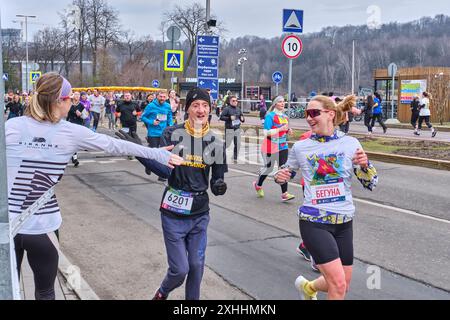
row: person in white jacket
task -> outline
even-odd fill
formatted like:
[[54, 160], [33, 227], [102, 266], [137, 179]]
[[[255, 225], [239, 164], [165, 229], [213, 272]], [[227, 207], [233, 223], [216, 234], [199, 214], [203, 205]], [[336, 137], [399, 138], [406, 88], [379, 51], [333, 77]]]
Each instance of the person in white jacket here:
[[182, 158], [169, 152], [173, 146], [162, 149], [152, 149], [93, 132], [85, 127], [64, 121], [71, 106], [72, 89], [70, 83], [57, 73], [47, 73], [40, 77], [36, 85], [36, 92], [24, 116], [9, 120], [5, 125], [8, 186], [9, 216], [13, 229], [15, 221], [30, 207], [42, 201], [43, 205], [18, 228], [14, 241], [17, 266], [19, 272], [25, 250], [34, 275], [35, 285], [35, 299], [40, 300], [55, 300], [54, 284], [58, 268], [57, 232], [61, 225], [62, 220], [59, 206], [52, 188], [61, 180], [65, 169], [73, 154], [81, 150], [104, 151], [112, 155], [130, 155], [153, 159], [171, 168], [182, 163]]

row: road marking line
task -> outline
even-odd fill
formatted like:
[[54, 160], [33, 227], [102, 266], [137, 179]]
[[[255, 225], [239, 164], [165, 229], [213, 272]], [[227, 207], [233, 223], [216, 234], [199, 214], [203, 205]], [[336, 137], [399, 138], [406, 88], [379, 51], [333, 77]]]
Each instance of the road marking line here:
[[[425, 215], [409, 210], [381, 204], [374, 202], [360, 199], [356, 198], [353, 198], [354, 201], [387, 209], [414, 216], [424, 218], [438, 222], [449, 224], [450, 224], [450, 221], [448, 220], [443, 219]], [[259, 175], [245, 171], [237, 169], [232, 169], [230, 168], [229, 170], [247, 175], [252, 176], [258, 177]], [[289, 182], [289, 185], [302, 187], [299, 183], [298, 183]]]

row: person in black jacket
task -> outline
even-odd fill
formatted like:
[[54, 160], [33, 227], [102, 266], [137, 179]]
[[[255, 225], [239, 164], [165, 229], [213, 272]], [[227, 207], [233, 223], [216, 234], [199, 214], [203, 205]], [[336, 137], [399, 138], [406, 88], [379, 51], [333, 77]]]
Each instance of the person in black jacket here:
[[[210, 218], [209, 197], [207, 191], [210, 185], [212, 193], [216, 196], [224, 195], [227, 189], [224, 179], [224, 174], [228, 171], [226, 161], [224, 145], [219, 136], [210, 130], [208, 119], [211, 107], [211, 102], [208, 94], [204, 89], [194, 88], [187, 93], [186, 100], [186, 111], [188, 118], [185, 123], [166, 128], [161, 138], [161, 146], [175, 145], [173, 152], [184, 158], [184, 162], [178, 167], [168, 170], [155, 161], [136, 157], [144, 166], [160, 177], [168, 178], [168, 185], [164, 191], [160, 207], [163, 234], [167, 253], [169, 268], [166, 276], [161, 285], [154, 295], [153, 300], [165, 300], [172, 291], [183, 284], [186, 278], [185, 296], [186, 300], [198, 300], [200, 296], [200, 287], [204, 269], [207, 240], [207, 229]], [[120, 131], [115, 134], [120, 138], [141, 143], [140, 138], [134, 135], [129, 135]], [[211, 180], [208, 180], [211, 172]]]
[[420, 109], [420, 103], [419, 98], [416, 94], [413, 98], [413, 99], [410, 106], [411, 114], [411, 124], [416, 131], [417, 128], [417, 122], [419, 117]]
[[15, 117], [19, 117], [23, 115], [23, 107], [21, 103], [20, 102], [20, 96], [16, 94], [15, 94], [13, 98], [13, 101], [10, 102], [6, 105], [5, 114], [7, 109], [10, 111], [8, 116], [8, 120]]
[[370, 93], [367, 97], [367, 99], [362, 111], [364, 114], [364, 124], [368, 129], [368, 133], [371, 134], [371, 120], [373, 115], [373, 111], [374, 101], [373, 97]]
[[132, 101], [132, 97], [130, 92], [124, 92], [124, 101], [119, 102], [116, 109], [116, 112], [120, 113], [120, 119], [122, 126], [122, 130], [126, 132], [132, 133], [132, 132], [136, 133], [137, 129], [137, 113], [140, 109], [136, 103]]
[[[74, 92], [73, 94], [71, 107], [68, 113], [67, 120], [69, 122], [83, 126], [84, 126], [83, 112], [85, 109], [84, 105], [80, 102], [80, 92]], [[71, 161], [74, 165], [74, 167], [78, 167], [79, 166], [79, 162], [77, 158], [77, 153], [75, 153], [72, 157]], [[86, 116], [87, 118], [87, 113]]]
[[232, 140], [234, 143], [234, 148], [233, 157], [234, 161], [237, 161], [240, 147], [241, 133], [240, 127], [245, 121], [242, 111], [237, 107], [238, 101], [236, 96], [229, 96], [229, 105], [226, 106], [222, 112], [220, 118], [221, 121], [225, 121], [225, 129], [226, 145], [227, 149], [231, 144]]

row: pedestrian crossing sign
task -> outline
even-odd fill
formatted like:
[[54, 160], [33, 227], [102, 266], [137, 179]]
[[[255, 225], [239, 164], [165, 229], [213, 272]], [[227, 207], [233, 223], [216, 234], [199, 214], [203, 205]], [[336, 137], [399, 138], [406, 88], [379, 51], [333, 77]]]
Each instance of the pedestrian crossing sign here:
[[41, 75], [41, 72], [39, 71], [31, 71], [30, 74], [30, 82], [34, 84], [38, 79]]
[[183, 72], [184, 68], [184, 52], [181, 50], [165, 50], [164, 59], [164, 70], [166, 71], [179, 72]]

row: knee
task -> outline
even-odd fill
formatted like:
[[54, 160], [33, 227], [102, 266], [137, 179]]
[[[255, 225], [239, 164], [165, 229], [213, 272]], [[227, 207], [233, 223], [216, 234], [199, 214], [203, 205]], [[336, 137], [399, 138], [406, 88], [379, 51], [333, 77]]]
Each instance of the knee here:
[[333, 291], [337, 294], [344, 296], [347, 290], [347, 283], [345, 277], [346, 276], [341, 276], [328, 280], [329, 289]]
[[187, 266], [182, 266], [174, 268], [171, 268], [170, 272], [172, 276], [173, 277], [180, 281], [183, 281], [189, 272], [189, 266], [185, 265]]
[[194, 261], [190, 261], [189, 263], [189, 267], [190, 271], [195, 272], [201, 272], [203, 270], [204, 264], [204, 260], [202, 259], [197, 259]]

